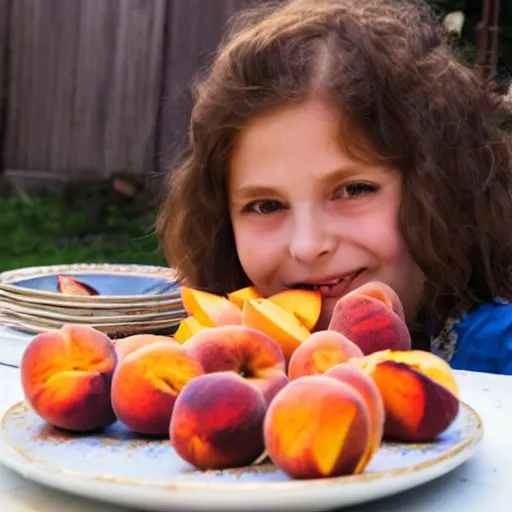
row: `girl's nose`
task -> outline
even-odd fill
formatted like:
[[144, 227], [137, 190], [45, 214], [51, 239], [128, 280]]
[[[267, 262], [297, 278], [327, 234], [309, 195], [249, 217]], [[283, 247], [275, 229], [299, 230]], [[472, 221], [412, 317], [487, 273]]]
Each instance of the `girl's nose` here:
[[331, 232], [329, 224], [324, 216], [309, 209], [293, 215], [291, 221], [291, 231], [289, 247], [289, 251], [293, 259], [306, 264], [312, 264], [320, 257], [333, 252], [336, 246], [336, 236]]

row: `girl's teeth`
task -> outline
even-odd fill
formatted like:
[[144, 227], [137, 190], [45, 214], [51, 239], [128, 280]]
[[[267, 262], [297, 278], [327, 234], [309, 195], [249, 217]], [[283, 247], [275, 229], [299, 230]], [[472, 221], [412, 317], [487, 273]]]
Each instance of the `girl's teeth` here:
[[311, 284], [307, 283], [294, 285], [294, 288], [311, 289], [318, 289], [322, 287], [331, 287], [336, 285], [340, 283], [346, 279], [347, 278], [353, 276], [353, 277], [357, 277], [362, 271], [362, 270], [349, 275], [345, 275], [344, 277], [325, 283], [317, 284]]

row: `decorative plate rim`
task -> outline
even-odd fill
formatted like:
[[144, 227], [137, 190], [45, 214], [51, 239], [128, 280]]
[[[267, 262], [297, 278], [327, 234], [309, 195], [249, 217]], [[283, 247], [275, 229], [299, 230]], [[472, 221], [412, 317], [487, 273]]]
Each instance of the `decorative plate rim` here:
[[[455, 459], [467, 450], [468, 454], [461, 463], [470, 458], [482, 440], [484, 431], [482, 419], [475, 409], [460, 400], [460, 405], [474, 422], [475, 435], [470, 436], [436, 457], [413, 465], [395, 469], [375, 472], [364, 474], [303, 480], [270, 481], [251, 483], [222, 483], [182, 481], [158, 482], [147, 480], [124, 478], [111, 475], [91, 475], [75, 470], [55, 466], [50, 463], [30, 459], [26, 454], [11, 443], [6, 435], [5, 423], [11, 413], [17, 408], [24, 406], [30, 407], [24, 399], [11, 406], [3, 415], [1, 421], [2, 437], [0, 444], [3, 444], [18, 457], [19, 461], [11, 463], [19, 469], [21, 465], [25, 467], [37, 467], [68, 478], [78, 478], [105, 485], [112, 484], [130, 487], [143, 487], [149, 490], [154, 490], [171, 492], [199, 490], [211, 492], [226, 491], [239, 494], [256, 490], [280, 491], [310, 488], [329, 488], [335, 486], [344, 486], [352, 484], [366, 484], [374, 481], [391, 480], [399, 478], [409, 474], [423, 472], [444, 462]], [[2, 451], [9, 457], [5, 449], [0, 451], [0, 459], [4, 464], [10, 465], [5, 456], [1, 457]], [[248, 468], [238, 468], [242, 470]]]
[[80, 263], [76, 264], [67, 264], [43, 266], [34, 266], [0, 272], [0, 288], [16, 294], [37, 296], [65, 301], [72, 297], [75, 303], [102, 302], [129, 302], [135, 300], [151, 302], [157, 300], [176, 297], [180, 293], [175, 291], [163, 294], [147, 295], [111, 295], [89, 296], [77, 296], [47, 291], [29, 289], [14, 285], [12, 281], [17, 280], [48, 276], [63, 273], [72, 273], [76, 274], [85, 273], [109, 274], [111, 273], [118, 274], [144, 276], [154, 276], [177, 281], [177, 275], [173, 268], [151, 265], [112, 263]]

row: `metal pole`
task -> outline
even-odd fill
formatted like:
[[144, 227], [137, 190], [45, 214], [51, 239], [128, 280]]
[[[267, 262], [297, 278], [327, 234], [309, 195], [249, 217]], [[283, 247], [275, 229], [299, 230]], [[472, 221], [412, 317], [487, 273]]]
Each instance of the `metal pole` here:
[[482, 19], [477, 28], [478, 33], [477, 44], [477, 63], [481, 73], [484, 78], [488, 78], [495, 75], [497, 62], [498, 50], [499, 32], [500, 0], [484, 0], [482, 10]]

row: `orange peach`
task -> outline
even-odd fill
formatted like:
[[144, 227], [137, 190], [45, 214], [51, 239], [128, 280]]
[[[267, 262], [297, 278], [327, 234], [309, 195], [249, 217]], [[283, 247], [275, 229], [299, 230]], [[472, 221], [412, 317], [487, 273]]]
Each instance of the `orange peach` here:
[[233, 371], [241, 376], [261, 391], [268, 404], [277, 392], [288, 383], [288, 378], [285, 372], [285, 362], [283, 354], [277, 342], [262, 332], [248, 327], [231, 325], [211, 328], [200, 332], [188, 340], [184, 346], [193, 357], [200, 362], [206, 373]]
[[279, 344], [287, 362], [288, 362], [296, 348], [311, 334], [294, 314], [286, 310], [267, 299], [253, 299], [244, 303], [242, 314], [242, 322], [244, 326], [250, 327], [263, 332], [275, 340]]
[[119, 362], [113, 376], [112, 383], [112, 404], [118, 419], [133, 431], [140, 434], [157, 435], [167, 435], [170, 420], [176, 398], [184, 386], [191, 380], [205, 373], [201, 364], [185, 350], [183, 346], [176, 342], [165, 341], [148, 344], [125, 355]]
[[434, 354], [417, 350], [413, 351], [381, 351], [354, 362], [361, 367], [374, 381], [378, 387], [384, 403], [386, 415], [384, 438], [416, 442], [431, 441], [448, 428], [457, 415], [459, 408], [458, 387], [449, 364]]
[[335, 331], [324, 330], [313, 333], [295, 350], [290, 359], [288, 370], [288, 376], [291, 380], [308, 375], [322, 374], [334, 366], [338, 364], [346, 362], [353, 357], [362, 357], [363, 353], [360, 348], [341, 334]]
[[367, 294], [351, 292], [351, 293], [339, 299], [334, 309], [328, 329], [336, 331], [342, 334], [359, 346], [365, 355], [385, 349], [406, 350], [411, 349], [411, 338], [406, 323], [386, 303]]
[[237, 374], [230, 372], [217, 372], [201, 376], [188, 383], [182, 390], [176, 401], [169, 430], [171, 444], [179, 456], [199, 469], [222, 469], [249, 465], [261, 455], [264, 449], [263, 436], [263, 423], [266, 407], [262, 393]]
[[243, 305], [246, 301], [257, 298], [263, 298], [258, 291], [254, 286], [248, 286], [227, 294], [228, 299], [241, 309], [243, 308]]
[[113, 341], [116, 350], [118, 361], [122, 359], [127, 355], [138, 349], [154, 343], [163, 342], [177, 343], [173, 338], [161, 335], [145, 334], [138, 334], [118, 339]]
[[190, 316], [194, 316], [199, 323], [207, 327], [211, 327], [225, 325], [241, 325], [241, 310], [233, 303], [223, 296], [195, 289], [189, 287], [181, 286], [180, 288], [183, 306], [186, 311]]
[[34, 337], [23, 354], [20, 366], [21, 382], [25, 397], [36, 413], [53, 426], [72, 431], [83, 432], [103, 428], [111, 424], [116, 420], [111, 404], [111, 379], [117, 363], [115, 348], [107, 335], [88, 326], [74, 325], [65, 325], [58, 330], [47, 331]]
[[314, 375], [299, 378], [291, 382], [277, 394], [268, 408], [263, 426], [265, 446], [274, 464], [290, 477], [298, 479], [318, 478], [347, 475], [363, 469], [362, 462], [366, 456], [371, 439], [371, 421], [368, 409], [360, 394], [351, 387], [334, 378], [323, 375]]
[[178, 342], [183, 343], [193, 336], [193, 335], [202, 330], [208, 328], [200, 323], [195, 317], [189, 316], [181, 321], [178, 328], [172, 337]]
[[380, 447], [382, 442], [385, 419], [385, 413], [384, 404], [377, 385], [360, 369], [348, 363], [343, 363], [333, 367], [324, 374], [327, 376], [335, 378], [351, 387], [360, 394], [368, 409], [370, 415], [371, 427], [371, 439], [364, 457], [361, 460], [354, 473], [360, 473], [368, 464]]
[[321, 313], [322, 299], [320, 291], [316, 290], [293, 289], [289, 289], [268, 297], [269, 301], [296, 315], [303, 325], [310, 331], [314, 328], [317, 323]]

